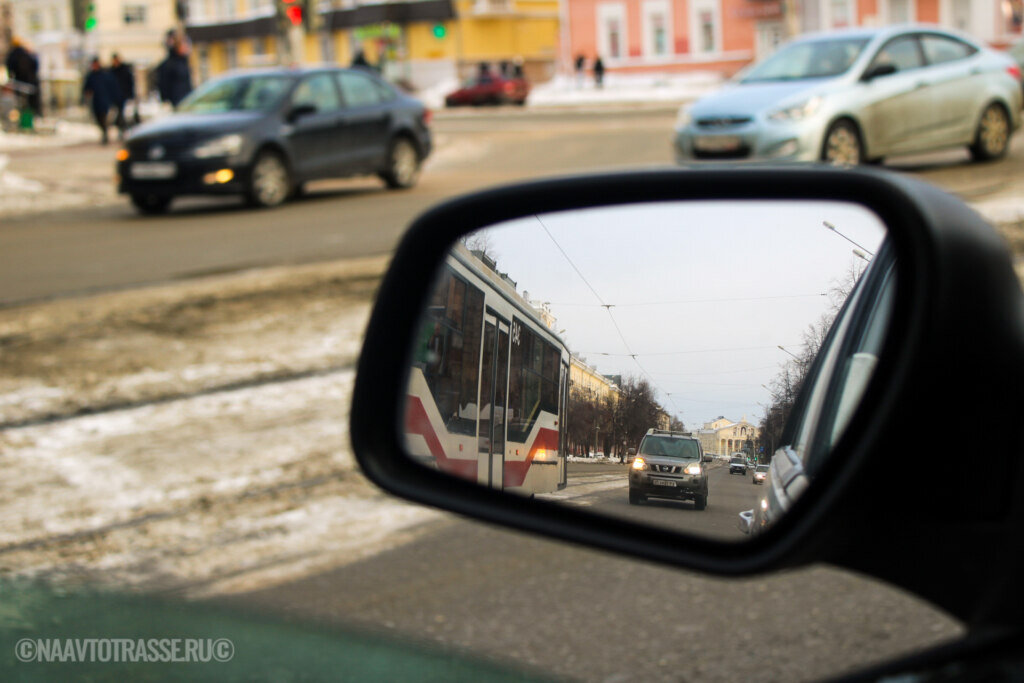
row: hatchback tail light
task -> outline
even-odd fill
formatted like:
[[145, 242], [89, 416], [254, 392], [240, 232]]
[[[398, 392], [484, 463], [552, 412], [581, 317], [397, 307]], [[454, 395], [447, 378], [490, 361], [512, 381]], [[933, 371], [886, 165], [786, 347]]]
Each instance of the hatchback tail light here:
[[1014, 79], [1019, 80], [1021, 79], [1021, 68], [1017, 65], [1011, 65], [1006, 68], [1007, 73], [1009, 73]]
[[422, 122], [424, 126], [429, 126], [432, 121], [432, 110], [425, 108], [422, 115]]

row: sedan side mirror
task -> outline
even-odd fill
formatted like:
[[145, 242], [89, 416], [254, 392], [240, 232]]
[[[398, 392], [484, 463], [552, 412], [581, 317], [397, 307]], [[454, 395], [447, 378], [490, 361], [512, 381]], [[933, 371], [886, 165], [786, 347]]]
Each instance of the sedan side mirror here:
[[289, 111], [285, 119], [290, 123], [295, 123], [299, 118], [313, 114], [317, 112], [316, 106], [311, 104], [303, 104], [292, 107]]
[[877, 78], [893, 74], [897, 72], [898, 70], [895, 65], [888, 63], [883, 63], [874, 65], [866, 71], [862, 78], [863, 81], [868, 82]]

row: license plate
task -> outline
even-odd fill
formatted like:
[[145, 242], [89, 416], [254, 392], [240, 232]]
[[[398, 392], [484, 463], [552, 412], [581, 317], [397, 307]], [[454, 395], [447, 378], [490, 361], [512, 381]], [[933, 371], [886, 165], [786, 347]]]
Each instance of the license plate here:
[[652, 484], [656, 486], [660, 486], [675, 487], [677, 485], [675, 481], [659, 479], [652, 479]]
[[136, 162], [131, 165], [130, 170], [131, 177], [135, 179], [167, 179], [176, 176], [176, 164], [173, 162]]
[[741, 146], [742, 142], [738, 136], [711, 136], [707, 137], [698, 137], [694, 139], [694, 148], [699, 151], [716, 152], [735, 151]]

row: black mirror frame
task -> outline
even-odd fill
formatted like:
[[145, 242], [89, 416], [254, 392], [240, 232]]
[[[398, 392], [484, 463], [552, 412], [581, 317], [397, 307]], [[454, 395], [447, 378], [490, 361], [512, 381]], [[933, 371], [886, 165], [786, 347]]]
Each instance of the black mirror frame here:
[[871, 67], [865, 72], [861, 79], [863, 82], [870, 82], [878, 78], [894, 74], [898, 72], [898, 69], [893, 64], [879, 64]]
[[[891, 531], [874, 528], [870, 534], [841, 520], [864, 515], [863, 502], [852, 499], [871, 478], [864, 470], [875, 448], [892, 438], [895, 420], [921, 414], [906, 408], [908, 381], [948, 360], [946, 347], [929, 338], [945, 306], [966, 307], [967, 298], [988, 292], [993, 298], [977, 322], [992, 325], [1018, 317], [1001, 346], [1015, 352], [1003, 370], [1024, 383], [1024, 307], [1019, 287], [1003, 243], [994, 230], [958, 200], [924, 183], [883, 171], [815, 167], [756, 167], [632, 172], [548, 180], [489, 190], [449, 201], [421, 215], [406, 233], [380, 288], [359, 362], [351, 418], [351, 433], [356, 458], [369, 478], [383, 488], [409, 499], [498, 524], [668, 564], [723, 575], [743, 575], [825, 561], [862, 571], [912, 590], [966, 620], [974, 615], [984, 586], [950, 595], [947, 581], [922, 579], [907, 566], [934, 556], [948, 562], [950, 554], [926, 534], [917, 542], [907, 538], [902, 516]], [[842, 438], [818, 475], [818, 481], [774, 527], [745, 543], [727, 543], [689, 536], [489, 490], [417, 465], [405, 455], [401, 439], [410, 342], [429, 287], [449, 245], [471, 230], [529, 215], [585, 207], [679, 200], [785, 200], [845, 200], [873, 210], [885, 225], [899, 265], [891, 327], [874, 374]], [[985, 273], [980, 292], [960, 293], [949, 284]], [[873, 549], [906, 557], [904, 562], [874, 562], [864, 555]], [[1024, 409], [1019, 395], [1001, 414]], [[892, 513], [901, 515], [903, 508], [893, 503]], [[950, 300], [931, 302], [930, 295]]]

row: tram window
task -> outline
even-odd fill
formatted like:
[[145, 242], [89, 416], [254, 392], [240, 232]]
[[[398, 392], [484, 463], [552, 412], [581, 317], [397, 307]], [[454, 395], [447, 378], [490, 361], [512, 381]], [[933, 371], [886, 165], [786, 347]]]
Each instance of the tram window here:
[[513, 342], [510, 359], [508, 437], [510, 441], [523, 442], [527, 439], [540, 412], [558, 414], [559, 354], [556, 348], [525, 326], [521, 320], [516, 319], [514, 323], [521, 330], [518, 339], [518, 344]]
[[422, 369], [432, 396], [449, 432], [470, 435], [476, 434], [478, 373], [484, 298], [482, 291], [454, 275], [453, 271], [446, 269], [437, 287], [426, 315], [420, 348], [416, 355], [415, 364]]

